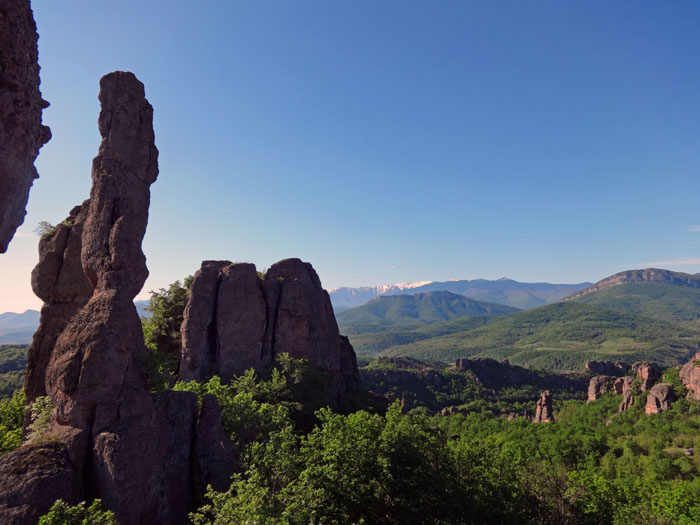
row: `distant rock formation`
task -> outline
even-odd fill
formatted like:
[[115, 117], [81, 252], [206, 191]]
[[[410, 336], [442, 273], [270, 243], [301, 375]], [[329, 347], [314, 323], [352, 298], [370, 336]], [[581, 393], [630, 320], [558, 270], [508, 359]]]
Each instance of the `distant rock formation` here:
[[329, 298], [312, 266], [297, 259], [286, 259], [271, 266], [264, 276], [258, 273], [254, 265], [247, 263], [232, 263], [228, 261], [204, 261], [199, 271], [195, 274], [182, 326], [183, 344], [179, 378], [184, 381], [194, 380], [201, 381], [218, 374], [225, 382], [249, 368], [261, 371], [270, 367], [276, 354], [288, 353], [291, 357], [306, 359], [311, 367], [327, 373], [332, 376], [337, 403], [343, 396], [356, 392], [361, 382], [354, 351], [347, 338], [340, 336]]
[[665, 383], [656, 383], [649, 391], [646, 399], [645, 414], [654, 414], [671, 409], [671, 404], [677, 399], [672, 385]]
[[628, 364], [618, 361], [614, 362], [608, 361], [587, 361], [585, 364], [585, 369], [590, 372], [597, 375], [616, 376], [616, 377], [625, 375], [630, 368]]
[[598, 282], [593, 285], [578, 291], [562, 300], [566, 301], [576, 299], [591, 293], [606, 290], [622, 284], [635, 283], [653, 283], [687, 287], [700, 288], [700, 276], [685, 273], [653, 268], [648, 269], [630, 270], [617, 273]]
[[612, 392], [615, 378], [605, 375], [599, 375], [591, 378], [587, 393], [587, 401], [591, 402], [595, 401], [607, 393]]
[[42, 124], [42, 110], [50, 104], [41, 98], [37, 42], [38, 36], [29, 0], [3, 0], [0, 4], [0, 97], [0, 253], [5, 253], [16, 230], [24, 221], [26, 204], [33, 181], [38, 176], [34, 163], [40, 149], [51, 137], [50, 129]]
[[657, 364], [646, 361], [634, 362], [630, 370], [631, 376], [639, 379], [640, 387], [641, 391], [647, 391], [653, 386], [660, 377], [661, 373], [661, 369]]
[[536, 412], [533, 421], [534, 423], [547, 422], [553, 422], [552, 396], [550, 391], [548, 390], [542, 392], [539, 399], [536, 404]]
[[700, 351], [693, 356], [689, 362], [684, 365], [679, 372], [679, 376], [685, 387], [688, 389], [687, 398], [694, 400], [700, 400]]

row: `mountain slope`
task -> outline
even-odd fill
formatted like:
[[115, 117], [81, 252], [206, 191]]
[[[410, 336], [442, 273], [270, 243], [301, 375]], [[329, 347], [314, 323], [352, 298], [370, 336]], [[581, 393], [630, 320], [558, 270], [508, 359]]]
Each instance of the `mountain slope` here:
[[518, 310], [508, 306], [478, 301], [459, 295], [444, 291], [406, 295], [380, 296], [370, 301], [363, 306], [338, 313], [336, 317], [341, 333], [348, 334], [356, 334], [379, 331], [398, 326], [412, 325], [417, 323], [428, 324], [473, 315], [498, 314], [506, 314], [513, 313]]
[[379, 355], [394, 356], [409, 356], [420, 359], [449, 362], [459, 357], [489, 357], [497, 359], [508, 358], [512, 364], [550, 369], [581, 370], [586, 360], [619, 360], [629, 362], [646, 359], [670, 366], [686, 361], [699, 348], [700, 332], [684, 328], [665, 322], [576, 302], [562, 302], [513, 314], [483, 327], [387, 348]]
[[647, 269], [631, 270], [620, 272], [604, 279], [586, 288], [580, 290], [563, 299], [572, 300], [577, 299], [592, 293], [607, 290], [625, 284], [636, 284], [647, 283], [660, 284], [681, 287], [696, 288], [700, 289], [700, 276], [697, 274], [690, 274], [662, 269], [652, 268]]
[[407, 285], [392, 285], [384, 287], [341, 288], [328, 291], [335, 310], [339, 312], [362, 305], [376, 296], [423, 293], [438, 291], [447, 291], [477, 300], [501, 304], [520, 309], [530, 308], [547, 304], [557, 301], [581, 289], [588, 287], [591, 283], [570, 284], [524, 283], [504, 278], [494, 281], [482, 279], [441, 281], [421, 283], [411, 283]]

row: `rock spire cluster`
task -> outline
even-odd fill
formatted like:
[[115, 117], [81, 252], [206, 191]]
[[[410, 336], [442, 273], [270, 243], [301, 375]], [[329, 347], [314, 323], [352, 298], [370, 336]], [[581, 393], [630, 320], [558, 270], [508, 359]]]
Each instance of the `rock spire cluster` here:
[[287, 352], [291, 357], [306, 359], [311, 367], [329, 374], [332, 379], [336, 402], [358, 390], [360, 379], [354, 352], [347, 338], [339, 334], [330, 299], [311, 265], [298, 259], [287, 259], [274, 264], [263, 276], [252, 264], [223, 261], [205, 261], [194, 277], [181, 331], [183, 336], [182, 355], [179, 376], [180, 380], [205, 380], [215, 374], [227, 381], [250, 367], [260, 371], [270, 367], [275, 356]]
[[23, 222], [30, 189], [38, 175], [34, 162], [40, 149], [51, 137], [50, 129], [42, 124], [42, 110], [50, 105], [41, 97], [37, 45], [38, 36], [29, 0], [1, 0], [0, 5], [0, 90], [0, 253], [5, 253], [16, 230]]

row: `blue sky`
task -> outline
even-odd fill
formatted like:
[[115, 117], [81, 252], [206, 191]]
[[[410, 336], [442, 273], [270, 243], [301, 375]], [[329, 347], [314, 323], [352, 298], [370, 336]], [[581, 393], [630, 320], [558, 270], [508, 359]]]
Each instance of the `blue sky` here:
[[144, 83], [155, 112], [156, 143], [160, 150], [160, 177], [153, 186], [149, 228], [144, 244], [151, 275], [143, 293], [193, 273], [203, 259], [249, 260], [262, 269], [285, 256], [311, 261], [327, 288], [423, 280], [509, 277], [524, 281], [574, 282], [594, 281], [621, 270], [652, 265], [700, 273], [700, 4], [694, 1], [658, 2], [633, 1], [431, 2], [389, 1], [114, 2], [33, 0], [38, 29], [43, 96], [53, 104], [43, 115], [54, 136], [41, 152], [25, 224], [0, 262], [0, 312], [39, 306], [29, 287], [29, 274], [37, 259], [34, 228], [41, 219], [59, 223], [73, 206], [89, 196], [90, 166], [99, 144], [97, 126], [99, 77], [116, 69], [133, 71]]

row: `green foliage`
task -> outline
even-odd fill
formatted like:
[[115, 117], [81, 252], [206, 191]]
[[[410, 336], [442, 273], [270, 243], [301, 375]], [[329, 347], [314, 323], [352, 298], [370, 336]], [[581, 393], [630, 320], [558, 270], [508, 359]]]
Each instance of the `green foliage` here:
[[171, 284], [168, 289], [161, 288], [158, 292], [151, 291], [151, 298], [146, 310], [151, 313], [151, 318], [141, 318], [145, 344], [149, 350], [148, 365], [148, 373], [149, 385], [152, 390], [163, 390], [171, 387], [176, 380], [179, 366], [181, 350], [181, 339], [180, 328], [183, 321], [184, 310], [189, 296], [189, 291], [193, 277], [188, 276], [182, 285], [179, 280]]
[[27, 433], [26, 443], [31, 444], [37, 443], [46, 440], [49, 436], [47, 435], [51, 420], [51, 415], [54, 407], [51, 399], [47, 396], [42, 396], [35, 399], [31, 406], [31, 418]]
[[49, 512], [39, 518], [38, 525], [119, 525], [113, 513], [107, 510], [103, 510], [99, 499], [94, 500], [90, 506], [86, 506], [85, 501], [71, 507], [60, 499], [54, 503]]
[[341, 333], [356, 334], [381, 331], [394, 327], [436, 323], [461, 317], [479, 315], [509, 314], [519, 311], [515, 308], [499, 304], [478, 301], [446, 291], [433, 292], [409, 295], [380, 296], [359, 307], [338, 313], [336, 317]]
[[664, 321], [673, 322], [695, 320], [700, 319], [700, 288], [654, 283], [625, 283], [605, 290], [589, 293], [576, 299], [576, 301], [609, 309], [616, 310]]
[[19, 447], [21, 443], [21, 434], [24, 416], [25, 400], [25, 396], [23, 390], [16, 390], [11, 398], [0, 400], [0, 455], [9, 452]]
[[0, 345], [0, 399], [11, 397], [14, 391], [22, 388], [25, 367], [26, 367], [28, 345]]
[[576, 302], [565, 302], [536, 308], [511, 315], [485, 326], [388, 348], [382, 351], [381, 355], [392, 356], [404, 355], [422, 359], [449, 362], [459, 357], [490, 357], [498, 360], [508, 358], [510, 363], [539, 368], [581, 371], [586, 360], [619, 360], [629, 362], [640, 360], [651, 360], [666, 366], [672, 366], [686, 361], [696, 350], [700, 333], [674, 324]]

